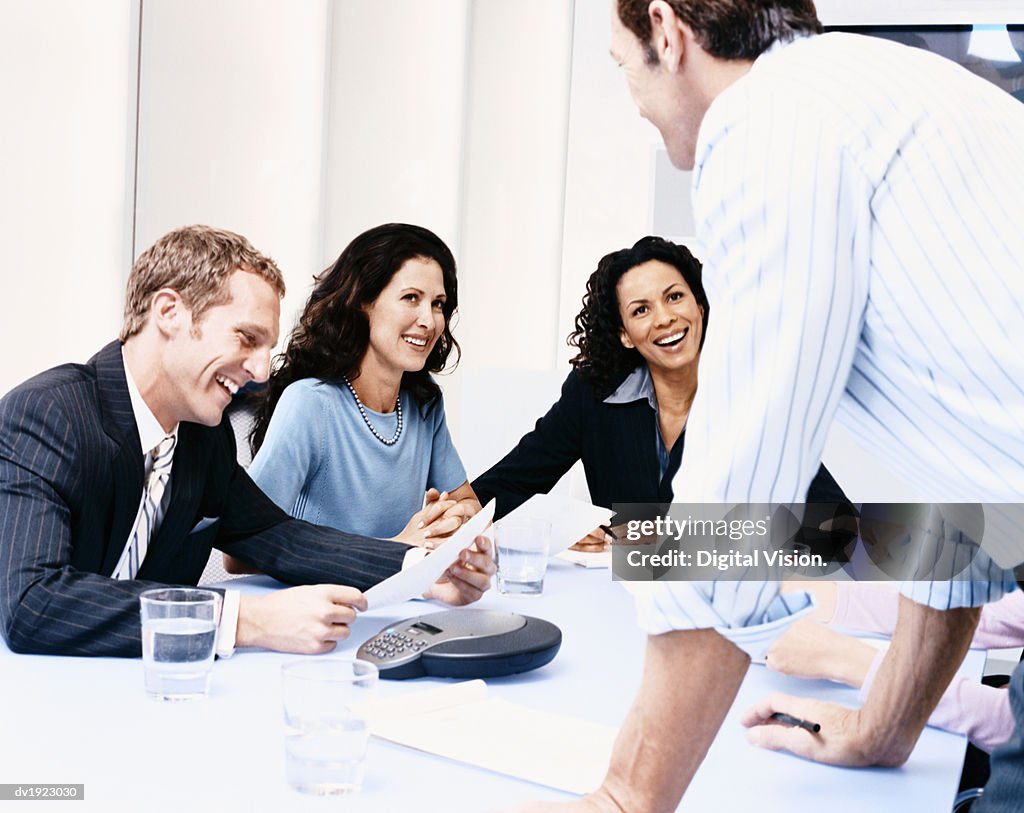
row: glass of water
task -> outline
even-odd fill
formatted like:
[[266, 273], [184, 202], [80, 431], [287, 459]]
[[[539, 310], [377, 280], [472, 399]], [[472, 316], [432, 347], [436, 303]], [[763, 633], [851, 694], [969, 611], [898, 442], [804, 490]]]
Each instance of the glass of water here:
[[319, 795], [335, 795], [353, 792], [361, 789], [369, 732], [367, 722], [353, 707], [374, 696], [378, 680], [378, 668], [373, 664], [362, 660], [316, 658], [287, 664], [282, 668], [286, 771], [288, 783], [298, 791]]
[[498, 590], [504, 594], [536, 595], [542, 593], [549, 554], [551, 529], [550, 522], [538, 519], [513, 519], [502, 520], [494, 524], [495, 555], [498, 568]]
[[214, 591], [191, 588], [160, 588], [143, 592], [140, 597], [143, 662], [146, 692], [152, 697], [162, 700], [185, 700], [205, 698], [208, 694], [210, 674], [214, 658], [217, 623], [219, 616], [221, 596]]

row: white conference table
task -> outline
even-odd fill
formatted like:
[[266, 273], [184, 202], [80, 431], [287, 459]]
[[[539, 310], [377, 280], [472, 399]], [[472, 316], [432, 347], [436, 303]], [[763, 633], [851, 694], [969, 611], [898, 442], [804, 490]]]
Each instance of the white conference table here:
[[[0, 642], [0, 783], [85, 783], [85, 801], [68, 807], [64, 801], [33, 801], [31, 809], [171, 811], [433, 811], [478, 813], [532, 799], [570, 799], [569, 794], [380, 741], [370, 741], [364, 790], [352, 796], [324, 800], [295, 793], [285, 784], [279, 668], [297, 656], [244, 650], [214, 666], [210, 698], [193, 703], [159, 703], [143, 694], [141, 660], [14, 655]], [[898, 809], [902, 813], [947, 813], [955, 795], [965, 744], [964, 738], [927, 728], [907, 765], [897, 769], [848, 770], [823, 766], [749, 746], [737, 720], [740, 713], [762, 695], [775, 689], [857, 705], [855, 692], [832, 684], [794, 680], [752, 665], [737, 700], [679, 809], [697, 811], [747, 810], [768, 813], [797, 810], [853, 811]], [[548, 619], [563, 629], [562, 650], [550, 665], [531, 673], [488, 681], [491, 694], [519, 703], [618, 726], [639, 684], [644, 636], [635, 623], [632, 601], [606, 570], [586, 570], [557, 560], [550, 569], [542, 598], [504, 597], [491, 590], [478, 606], [515, 611]], [[388, 623], [445, 608], [422, 601], [362, 615], [335, 654], [352, 656], [361, 643]], [[379, 696], [418, 690], [442, 680], [381, 681]], [[246, 590], [268, 590], [277, 584], [264, 576], [246, 579]], [[971, 653], [964, 668], [975, 677], [981, 674], [983, 654]], [[19, 809], [28, 802], [0, 802], [0, 810]]]

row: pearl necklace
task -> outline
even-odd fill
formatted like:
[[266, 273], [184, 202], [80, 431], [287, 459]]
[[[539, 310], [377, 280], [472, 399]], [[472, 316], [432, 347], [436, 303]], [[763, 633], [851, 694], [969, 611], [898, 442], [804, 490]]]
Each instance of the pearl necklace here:
[[400, 397], [396, 399], [395, 407], [397, 415], [397, 427], [394, 436], [389, 439], [383, 437], [373, 425], [368, 416], [365, 408], [354, 388], [347, 378], [343, 376], [343, 380], [353, 397], [364, 422], [371, 432], [373, 436], [386, 446], [393, 446], [399, 439], [402, 433], [403, 427], [403, 418]]

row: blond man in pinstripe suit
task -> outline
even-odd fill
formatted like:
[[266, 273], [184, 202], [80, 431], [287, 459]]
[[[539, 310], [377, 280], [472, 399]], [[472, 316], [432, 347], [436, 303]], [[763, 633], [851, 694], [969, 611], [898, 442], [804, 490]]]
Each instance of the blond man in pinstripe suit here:
[[[217, 652], [227, 656], [235, 646], [259, 646], [276, 650], [311, 653], [328, 651], [348, 635], [348, 625], [366, 604], [361, 591], [400, 570], [411, 545], [423, 535], [419, 522], [443, 534], [445, 519], [434, 522], [448, 506], [436, 503], [412, 520], [400, 541], [373, 540], [292, 520], [263, 495], [236, 462], [233, 434], [221, 415], [237, 389], [250, 381], [265, 381], [278, 332], [279, 302], [285, 288], [278, 267], [237, 234], [197, 225], [169, 233], [139, 258], [129, 279], [122, 339], [104, 347], [88, 363], [62, 365], [30, 379], [0, 399], [0, 628], [10, 649], [21, 652], [139, 656], [138, 594], [158, 584], [195, 584], [214, 545], [283, 581], [301, 586], [258, 597], [225, 591]], [[159, 440], [175, 437], [171, 476], [158, 507], [145, 556], [129, 578], [114, 571], [134, 533], [146, 476]], [[432, 590], [432, 596], [456, 605], [475, 601], [487, 588], [494, 568], [486, 541], [479, 538]]]

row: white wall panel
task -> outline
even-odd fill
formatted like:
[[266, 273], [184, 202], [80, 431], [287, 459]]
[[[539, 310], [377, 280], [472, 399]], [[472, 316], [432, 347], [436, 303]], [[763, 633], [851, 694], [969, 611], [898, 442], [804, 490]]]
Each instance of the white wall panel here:
[[467, 0], [396, 0], [385, 5], [373, 0], [333, 0], [326, 173], [324, 266], [333, 261], [352, 238], [366, 229], [387, 222], [409, 222], [430, 228], [449, 244], [458, 259], [462, 166]]
[[478, 0], [473, 3], [465, 193], [463, 205], [463, 268], [467, 300], [462, 322], [469, 366], [495, 365], [533, 369], [552, 369], [556, 359], [558, 281], [560, 276], [572, 13], [572, 2], [545, 0]]
[[282, 313], [282, 336], [291, 328], [293, 312], [304, 304], [311, 275], [320, 269], [323, 227], [321, 208], [329, 17], [327, 0], [216, 0], [144, 0], [142, 19], [141, 83], [136, 254], [172, 228], [192, 223], [204, 223], [241, 232], [258, 249], [273, 256], [283, 270], [289, 291]]
[[[554, 370], [558, 348], [568, 328], [558, 320], [572, 21], [572, 0], [476, 0], [472, 3], [464, 196], [462, 204], [461, 309], [458, 337], [464, 348], [463, 368], [469, 373], [479, 368]], [[519, 408], [514, 397], [473, 420], [497, 423], [503, 411], [514, 412]], [[463, 382], [458, 372], [450, 381], [456, 392]]]
[[[579, 309], [587, 280], [604, 254], [628, 246], [652, 231], [653, 177], [657, 153], [663, 146], [657, 130], [639, 116], [623, 75], [609, 54], [610, 26], [610, 3], [578, 2], [576, 6], [572, 50], [572, 77], [565, 198], [565, 225], [558, 324], [568, 332]], [[688, 174], [671, 169], [667, 171], [679, 175], [681, 194], [689, 195]], [[561, 345], [558, 356], [563, 362], [575, 354], [575, 350]]]
[[130, 196], [135, 93], [136, 1], [118, 0], [84, 3], [73, 0], [1, 0], [0, 9], [0, 108], [4, 111], [0, 133], [0, 243], [3, 247], [3, 266], [0, 272], [0, 343], [5, 349], [0, 378], [0, 394], [41, 369], [66, 361], [82, 361], [115, 336], [120, 325], [122, 280], [130, 260]]

